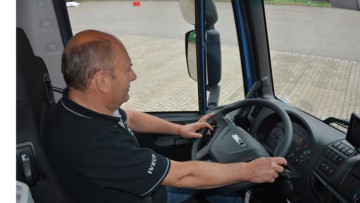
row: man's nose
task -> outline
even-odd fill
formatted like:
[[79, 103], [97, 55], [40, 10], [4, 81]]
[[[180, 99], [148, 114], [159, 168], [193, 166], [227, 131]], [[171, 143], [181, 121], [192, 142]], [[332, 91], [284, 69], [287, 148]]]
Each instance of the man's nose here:
[[132, 69], [131, 73], [130, 77], [131, 75], [131, 81], [133, 81], [137, 79], [137, 76], [134, 70]]

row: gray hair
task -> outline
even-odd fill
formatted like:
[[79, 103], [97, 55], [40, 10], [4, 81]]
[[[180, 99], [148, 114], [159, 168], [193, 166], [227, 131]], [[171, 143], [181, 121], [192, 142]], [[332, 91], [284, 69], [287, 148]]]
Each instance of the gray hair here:
[[62, 56], [62, 61], [61, 70], [67, 85], [74, 88], [82, 91], [87, 89], [91, 79], [95, 73], [101, 70], [108, 70], [113, 78], [112, 69], [113, 71], [113, 62], [114, 54], [112, 45], [109, 39], [101, 39], [83, 43], [73, 47], [69, 50], [65, 51]]

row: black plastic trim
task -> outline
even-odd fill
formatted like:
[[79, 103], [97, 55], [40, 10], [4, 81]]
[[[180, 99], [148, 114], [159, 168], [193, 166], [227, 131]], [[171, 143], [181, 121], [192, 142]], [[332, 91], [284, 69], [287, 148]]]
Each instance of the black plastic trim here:
[[68, 42], [73, 35], [70, 22], [68, 13], [66, 5], [66, 1], [57, 0], [53, 0], [53, 3], [57, 19], [59, 26], [61, 36], [63, 43], [64, 46], [66, 46]]

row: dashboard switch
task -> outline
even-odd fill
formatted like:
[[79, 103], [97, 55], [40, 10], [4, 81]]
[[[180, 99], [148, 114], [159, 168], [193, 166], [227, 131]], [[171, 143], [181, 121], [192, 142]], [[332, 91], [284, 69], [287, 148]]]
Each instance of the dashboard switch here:
[[320, 171], [321, 171], [325, 174], [330, 177], [335, 173], [335, 169], [328, 164], [329, 163], [323, 162], [322, 163], [320, 166]]
[[348, 156], [349, 156], [354, 153], [354, 150], [353, 149], [349, 149], [345, 154]]

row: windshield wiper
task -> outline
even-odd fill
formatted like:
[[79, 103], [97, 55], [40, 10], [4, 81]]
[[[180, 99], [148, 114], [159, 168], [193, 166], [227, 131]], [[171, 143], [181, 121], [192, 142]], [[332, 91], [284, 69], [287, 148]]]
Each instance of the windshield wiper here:
[[333, 123], [337, 124], [345, 128], [348, 128], [350, 123], [349, 120], [337, 118], [335, 117], [329, 117], [324, 120], [322, 121], [325, 123], [329, 125]]

